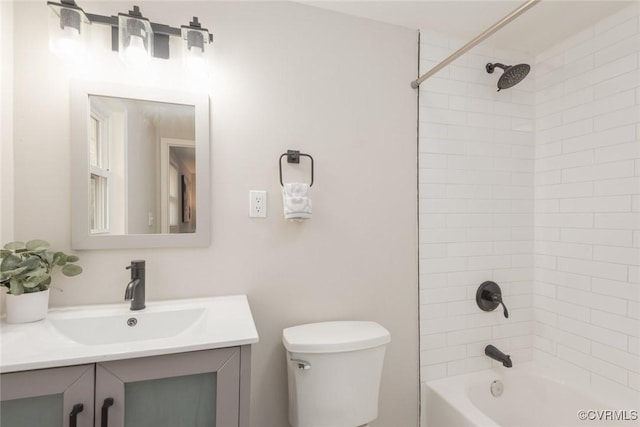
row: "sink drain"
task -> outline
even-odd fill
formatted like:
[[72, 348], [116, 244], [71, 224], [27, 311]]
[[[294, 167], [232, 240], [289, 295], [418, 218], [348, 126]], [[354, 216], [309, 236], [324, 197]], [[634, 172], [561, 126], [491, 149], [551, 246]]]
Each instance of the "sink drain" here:
[[132, 317], [127, 320], [127, 325], [131, 327], [136, 326], [138, 321], [137, 320], [137, 319]]
[[495, 380], [491, 383], [490, 390], [491, 390], [491, 394], [495, 397], [499, 397], [503, 394], [504, 388], [504, 387], [503, 383], [499, 380]]

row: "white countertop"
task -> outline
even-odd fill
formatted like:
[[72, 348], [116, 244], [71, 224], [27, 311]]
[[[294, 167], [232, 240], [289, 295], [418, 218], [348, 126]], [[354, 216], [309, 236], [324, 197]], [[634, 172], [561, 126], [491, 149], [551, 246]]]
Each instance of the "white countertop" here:
[[[3, 319], [0, 325], [0, 373], [74, 365], [184, 352], [253, 344], [258, 342], [258, 336], [246, 295], [147, 302], [147, 307], [141, 311], [129, 311], [129, 302], [120, 304], [81, 306], [50, 309], [48, 318], [37, 322], [22, 324], [7, 324]], [[207, 308], [197, 324], [171, 337], [102, 344], [84, 344], [74, 341], [54, 327], [51, 319], [64, 319], [105, 315], [121, 317], [124, 323], [130, 317], [143, 316], [168, 310], [188, 309], [202, 307]], [[102, 333], [96, 329], [95, 334]]]

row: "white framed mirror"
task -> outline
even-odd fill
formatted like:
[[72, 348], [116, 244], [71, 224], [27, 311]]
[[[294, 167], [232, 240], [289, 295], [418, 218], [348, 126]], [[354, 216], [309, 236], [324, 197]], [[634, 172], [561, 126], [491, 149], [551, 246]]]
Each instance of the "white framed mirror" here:
[[209, 100], [207, 95], [90, 81], [76, 81], [72, 83], [71, 102], [71, 140], [72, 248], [78, 249], [152, 248], [171, 247], [204, 247], [210, 244], [210, 210], [209, 206], [210, 180]]

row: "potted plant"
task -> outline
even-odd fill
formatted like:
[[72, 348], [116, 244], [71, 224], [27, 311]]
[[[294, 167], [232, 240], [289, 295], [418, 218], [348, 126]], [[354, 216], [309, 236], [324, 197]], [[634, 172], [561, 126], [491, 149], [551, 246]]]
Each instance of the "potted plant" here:
[[11, 323], [26, 323], [46, 318], [48, 307], [49, 289], [55, 268], [59, 268], [65, 276], [76, 276], [82, 272], [82, 268], [75, 263], [80, 259], [76, 256], [57, 251], [51, 251], [49, 242], [41, 240], [32, 240], [27, 242], [12, 242], [5, 245], [0, 251], [0, 285], [8, 288], [6, 296], [6, 322]]

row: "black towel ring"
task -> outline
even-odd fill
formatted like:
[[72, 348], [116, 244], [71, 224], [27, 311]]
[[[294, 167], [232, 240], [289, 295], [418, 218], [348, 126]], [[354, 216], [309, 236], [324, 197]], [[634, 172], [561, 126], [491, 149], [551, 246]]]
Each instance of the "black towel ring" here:
[[311, 179], [310, 188], [313, 184], [314, 180], [314, 160], [312, 156], [301, 152], [297, 150], [287, 150], [287, 153], [282, 154], [279, 159], [279, 175], [281, 186], [284, 186], [282, 176], [282, 161], [283, 157], [287, 156], [287, 163], [300, 163], [300, 156], [304, 156], [309, 158], [311, 162]]

